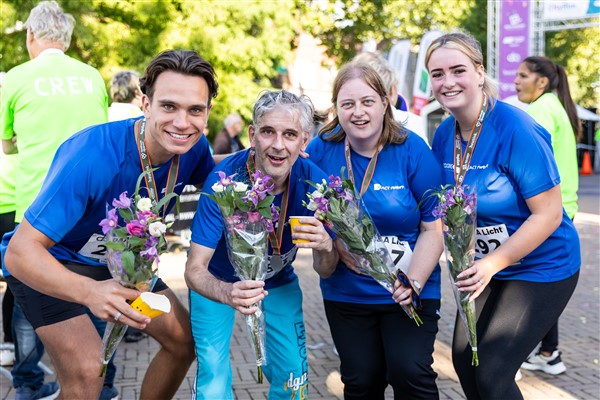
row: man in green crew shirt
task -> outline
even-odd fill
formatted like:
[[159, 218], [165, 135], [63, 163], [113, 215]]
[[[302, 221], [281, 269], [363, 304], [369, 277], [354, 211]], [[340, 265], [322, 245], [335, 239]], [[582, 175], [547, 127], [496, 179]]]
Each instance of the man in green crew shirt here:
[[[72, 16], [65, 13], [55, 1], [42, 1], [32, 10], [26, 22], [27, 30], [26, 46], [31, 60], [11, 69], [2, 80], [0, 107], [0, 134], [4, 154], [15, 154], [14, 171], [15, 192], [14, 222], [18, 224], [22, 221], [25, 211], [36, 197], [42, 185], [56, 150], [69, 137], [83, 128], [107, 121], [108, 97], [104, 81], [96, 69], [64, 54], [69, 46], [75, 22]], [[16, 389], [16, 400], [54, 399], [60, 392], [57, 382], [43, 383], [44, 373], [36, 366], [43, 353], [43, 348], [31, 325], [25, 318], [19, 304], [15, 302], [13, 322], [16, 334], [14, 338], [18, 352], [12, 372], [13, 385]], [[114, 398], [118, 393], [112, 385], [114, 378], [113, 366], [100, 396], [101, 400]], [[103, 331], [104, 323], [99, 320], [94, 323]]]
[[[108, 97], [103, 79], [96, 69], [64, 54], [69, 45], [74, 23], [72, 16], [64, 13], [54, 1], [44, 1], [32, 10], [27, 22], [27, 47], [31, 60], [10, 70], [3, 79], [0, 109], [0, 129], [4, 153], [18, 153], [16, 171], [16, 223], [21, 222], [25, 210], [33, 201], [38, 193], [56, 151], [60, 144], [73, 134], [86, 127], [107, 121]], [[16, 134], [16, 146], [12, 140]]]

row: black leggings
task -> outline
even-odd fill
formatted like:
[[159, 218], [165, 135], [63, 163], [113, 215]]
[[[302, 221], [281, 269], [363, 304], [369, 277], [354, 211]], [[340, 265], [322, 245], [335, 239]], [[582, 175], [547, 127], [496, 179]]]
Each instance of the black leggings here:
[[[14, 303], [14, 297], [7, 285], [2, 301], [2, 321], [4, 337], [4, 342], [11, 343], [13, 342], [12, 327], [12, 319]], [[5, 234], [14, 230], [15, 226], [15, 211], [2, 214], [0, 214], [0, 242]]]
[[394, 399], [439, 399], [439, 393], [435, 382], [437, 375], [432, 368], [434, 344], [438, 328], [440, 300], [422, 299], [423, 310], [418, 312], [424, 324], [419, 327], [407, 316], [398, 304], [359, 304], [324, 300], [326, 314], [334, 342], [339, 353], [341, 378], [344, 385], [344, 400], [383, 400], [385, 391], [388, 384], [394, 388]]
[[558, 282], [542, 283], [519, 281], [505, 281], [493, 279], [480, 297], [475, 300], [478, 315], [477, 328], [479, 366], [475, 367], [471, 366], [472, 352], [462, 323], [457, 314], [453, 343], [453, 363], [465, 395], [469, 400], [482, 399], [524, 399], [515, 381], [515, 375], [521, 364], [557, 320], [565, 308], [575, 289], [579, 276], [578, 272], [571, 277]]

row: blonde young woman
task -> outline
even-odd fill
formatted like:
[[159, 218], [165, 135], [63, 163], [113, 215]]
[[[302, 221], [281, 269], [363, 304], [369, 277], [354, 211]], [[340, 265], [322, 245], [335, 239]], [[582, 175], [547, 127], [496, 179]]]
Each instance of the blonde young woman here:
[[[456, 321], [453, 344], [453, 362], [467, 399], [523, 399], [514, 377], [521, 364], [554, 323], [566, 306], [576, 286], [581, 261], [578, 235], [573, 224], [562, 208], [558, 171], [553, 157], [549, 133], [525, 113], [496, 99], [497, 89], [485, 73], [480, 45], [473, 37], [460, 33], [446, 34], [432, 42], [426, 54], [426, 65], [429, 72], [435, 97], [451, 114], [436, 130], [432, 147], [443, 167], [447, 183], [462, 182], [474, 188], [478, 196], [477, 225], [482, 235], [477, 237], [476, 262], [460, 275], [459, 290], [473, 292], [479, 316], [477, 322], [479, 367], [471, 367], [471, 349], [460, 321]], [[460, 164], [453, 161], [460, 156]]]

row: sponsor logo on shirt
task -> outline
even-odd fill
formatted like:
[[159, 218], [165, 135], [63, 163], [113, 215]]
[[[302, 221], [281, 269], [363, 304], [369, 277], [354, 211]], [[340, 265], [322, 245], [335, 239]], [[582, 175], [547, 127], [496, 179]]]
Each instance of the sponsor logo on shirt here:
[[[484, 164], [486, 165], [469, 165], [469, 170], [484, 170], [488, 168], [489, 166], [489, 164]], [[446, 169], [454, 169], [454, 164], [452, 163], [443, 163], [443, 168]]]
[[376, 183], [374, 183], [374, 189], [375, 191], [382, 190], [400, 190], [405, 189], [405, 186], [403, 185], [395, 185], [391, 186], [387, 185], [383, 185]]

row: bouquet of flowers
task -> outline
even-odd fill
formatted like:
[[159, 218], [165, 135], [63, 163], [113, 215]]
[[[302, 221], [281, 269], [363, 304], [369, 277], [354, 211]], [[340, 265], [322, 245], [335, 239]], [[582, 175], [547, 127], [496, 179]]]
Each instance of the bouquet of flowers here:
[[[273, 232], [274, 224], [279, 218], [278, 208], [272, 204], [275, 196], [267, 195], [267, 192], [273, 190], [274, 186], [271, 176], [263, 175], [258, 169], [252, 176], [252, 185], [234, 180], [235, 174], [228, 176], [222, 171], [218, 171], [220, 179], [212, 187], [214, 193], [210, 195], [203, 193], [216, 202], [224, 218], [226, 244], [229, 258], [239, 278], [243, 280], [264, 280], [267, 274], [268, 244], [268, 232]], [[258, 383], [263, 383], [263, 373], [262, 366], [266, 363], [265, 330], [265, 318], [262, 301], [257, 304], [258, 310], [255, 314], [245, 315], [250, 341], [255, 354], [257, 367]]]
[[[314, 216], [326, 226], [334, 231], [336, 235], [342, 239], [348, 250], [357, 263], [358, 269], [363, 273], [373, 278], [391, 293], [396, 279], [400, 279], [401, 283], [410, 285], [405, 278], [404, 272], [397, 268], [394, 264], [391, 257], [361, 199], [355, 194], [354, 185], [350, 179], [343, 179], [338, 176], [329, 175], [329, 183], [324, 178], [322, 183], [316, 184], [309, 181], [310, 185], [317, 189], [311, 193], [307, 193], [310, 203], [302, 202], [306, 207], [314, 212]], [[407, 315], [419, 326], [423, 323], [417, 312], [414, 300], [412, 305], [402, 306]], [[340, 176], [344, 176], [344, 168], [342, 168]], [[419, 297], [414, 292], [413, 300]]]
[[439, 198], [439, 203], [432, 215], [441, 218], [443, 225], [443, 236], [445, 253], [450, 274], [449, 275], [461, 319], [465, 327], [472, 350], [472, 365], [476, 367], [479, 363], [477, 349], [476, 318], [475, 302], [470, 301], [471, 292], [459, 292], [455, 284], [459, 274], [473, 264], [475, 255], [476, 197], [475, 193], [469, 193], [471, 189], [467, 186], [444, 185], [440, 190], [434, 193]]
[[[106, 238], [107, 256], [107, 264], [112, 277], [125, 287], [138, 290], [143, 292], [150, 290], [156, 275], [160, 254], [166, 251], [167, 245], [165, 234], [168, 227], [160, 215], [159, 210], [178, 194], [171, 193], [164, 197], [155, 207], [149, 198], [140, 196], [139, 192], [141, 181], [147, 172], [143, 172], [138, 179], [134, 195], [130, 198], [126, 191], [112, 201], [113, 208], [107, 212], [107, 217], [99, 223]], [[101, 352], [102, 367], [100, 373], [100, 378], [104, 375], [108, 363], [127, 330], [127, 325], [117, 322], [108, 322], [105, 330]], [[125, 222], [119, 226], [119, 219]]]

